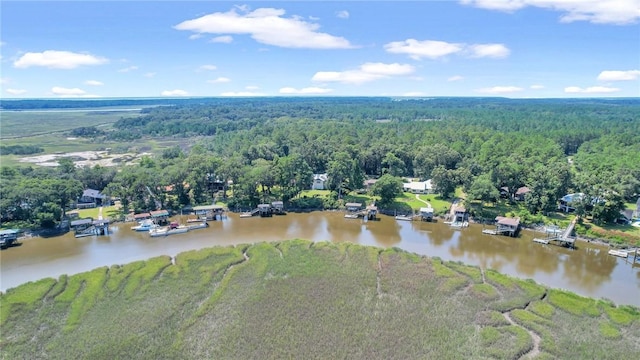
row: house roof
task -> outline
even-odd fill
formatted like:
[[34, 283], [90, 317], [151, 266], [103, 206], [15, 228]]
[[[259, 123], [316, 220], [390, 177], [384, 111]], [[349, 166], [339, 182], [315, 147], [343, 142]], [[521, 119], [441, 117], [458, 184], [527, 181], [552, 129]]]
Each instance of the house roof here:
[[364, 185], [366, 186], [369, 186], [374, 184], [379, 180], [377, 179], [368, 179], [364, 181]]
[[422, 213], [433, 213], [433, 208], [429, 207], [423, 207], [418, 210]]
[[531, 191], [528, 187], [524, 186], [519, 188], [518, 188], [516, 192], [516, 195], [523, 195], [530, 192]]
[[461, 212], [465, 213], [466, 212], [466, 208], [463, 206], [455, 206], [454, 208], [454, 212]]
[[83, 192], [83, 197], [87, 197], [99, 199], [105, 199], [108, 197], [105, 195], [101, 194], [99, 190], [91, 189], [85, 189]]
[[138, 213], [140, 214], [135, 214], [133, 215], [134, 219], [136, 219], [147, 218], [151, 216], [149, 213]]
[[83, 218], [85, 219], [74, 220], [70, 222], [70, 226], [76, 226], [90, 224], [93, 222], [93, 219], [89, 218]]
[[507, 217], [497, 216], [494, 220], [498, 223], [496, 224], [511, 226], [515, 227], [519, 226], [520, 220], [520, 218], [511, 218]]
[[327, 173], [323, 173], [321, 174], [313, 174], [313, 180], [327, 181], [328, 177], [328, 175]]
[[413, 190], [432, 190], [433, 188], [431, 179], [424, 181], [414, 181], [407, 183], [403, 183], [403, 188]]
[[201, 211], [214, 210], [218, 210], [223, 209], [223, 206], [217, 205], [206, 205], [202, 206], [196, 206], [191, 209], [194, 211]]
[[169, 216], [169, 212], [166, 210], [158, 210], [156, 211], [151, 211], [150, 214], [152, 217]]
[[348, 207], [360, 207], [363, 205], [360, 203], [346, 203], [345, 206]]
[[269, 204], [260, 204], [256, 207], [261, 208], [269, 208], [272, 206]]

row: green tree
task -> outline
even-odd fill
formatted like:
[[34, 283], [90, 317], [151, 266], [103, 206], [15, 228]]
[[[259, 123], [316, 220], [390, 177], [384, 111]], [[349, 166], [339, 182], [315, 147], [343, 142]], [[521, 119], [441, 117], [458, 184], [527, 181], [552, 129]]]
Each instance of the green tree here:
[[371, 190], [371, 194], [375, 196], [379, 196], [380, 200], [379, 202], [381, 206], [387, 206], [393, 203], [395, 198], [402, 195], [403, 191], [403, 184], [401, 178], [393, 176], [389, 174], [385, 174], [379, 178], [377, 182], [372, 186]]
[[439, 193], [445, 198], [449, 198], [454, 192], [457, 184], [457, 176], [455, 170], [446, 169], [443, 165], [438, 165], [433, 169], [432, 174], [432, 181], [434, 186], [434, 190]]
[[471, 199], [478, 200], [480, 201], [480, 206], [481, 210], [484, 206], [484, 203], [489, 202], [496, 202], [500, 196], [499, 192], [491, 180], [489, 174], [484, 174], [477, 177], [472, 183], [468, 193]]

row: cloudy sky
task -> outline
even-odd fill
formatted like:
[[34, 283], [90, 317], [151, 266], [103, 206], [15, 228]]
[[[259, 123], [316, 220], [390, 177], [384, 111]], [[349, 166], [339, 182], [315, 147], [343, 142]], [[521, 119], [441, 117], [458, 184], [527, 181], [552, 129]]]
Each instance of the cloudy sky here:
[[95, 97], [264, 96], [486, 96], [525, 97], [640, 97], [640, 0], [452, 0], [448, 1], [264, 1], [242, 2], [205, 1], [185, 2], [158, 1], [62, 2], [2, 1], [0, 34], [1, 98]]

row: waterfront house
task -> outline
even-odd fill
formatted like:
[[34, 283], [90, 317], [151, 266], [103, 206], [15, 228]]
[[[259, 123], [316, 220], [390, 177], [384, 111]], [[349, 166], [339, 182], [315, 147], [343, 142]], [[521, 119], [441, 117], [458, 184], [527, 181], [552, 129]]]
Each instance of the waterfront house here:
[[522, 201], [526, 200], [525, 199], [526, 194], [530, 192], [531, 191], [528, 187], [524, 186], [519, 188], [518, 188], [515, 194], [515, 200]]
[[259, 204], [257, 207], [259, 215], [262, 217], [267, 217], [272, 215], [272, 213], [271, 204]]
[[314, 174], [313, 176], [313, 180], [311, 188], [313, 190], [324, 190], [326, 187], [326, 183], [328, 179], [328, 174], [324, 173], [322, 174]]
[[84, 219], [79, 219], [71, 221], [70, 224], [71, 229], [77, 232], [82, 231], [92, 226], [93, 224], [93, 219], [91, 218], [82, 218]]
[[82, 196], [78, 199], [77, 206], [79, 208], [91, 208], [95, 207], [99, 205], [110, 205], [110, 198], [107, 196], [101, 193], [97, 190], [91, 189], [84, 189]]
[[284, 214], [284, 206], [283, 201], [275, 201], [271, 203], [272, 211], [277, 214]]
[[379, 179], [368, 179], [364, 181], [364, 186], [367, 191], [371, 190], [371, 189], [373, 186], [378, 180]]
[[[564, 196], [559, 200], [558, 209], [564, 212], [570, 212], [575, 211], [577, 206], [585, 199], [586, 195], [583, 193], [575, 193], [571, 194], [568, 194]], [[603, 198], [593, 197], [590, 202], [586, 206], [586, 210], [590, 211], [594, 205], [606, 202]]]
[[433, 208], [429, 207], [423, 207], [418, 211], [420, 211], [420, 215], [422, 220], [425, 221], [430, 221], [432, 220], [434, 215], [434, 211]]
[[433, 193], [433, 187], [431, 179], [424, 181], [412, 181], [408, 183], [403, 183], [403, 191], [412, 193], [417, 194], [428, 194]]
[[453, 210], [452, 208], [452, 212], [454, 215], [454, 219], [453, 221], [457, 223], [467, 221], [467, 212], [465, 207], [461, 206], [455, 206], [455, 204]]
[[149, 213], [151, 218], [156, 224], [160, 224], [168, 222], [170, 214], [167, 210], [158, 210], [156, 211], [152, 211]]
[[362, 208], [362, 204], [360, 203], [346, 203], [345, 206], [347, 211], [350, 212], [357, 212], [361, 210]]
[[5, 230], [0, 230], [0, 247], [4, 248], [5, 247], [11, 246], [18, 238], [19, 230], [15, 229], [3, 229]]
[[223, 206], [217, 205], [206, 205], [202, 206], [196, 206], [192, 208], [192, 210], [198, 219], [211, 220], [215, 220], [217, 215], [221, 215], [224, 211]]
[[520, 218], [514, 218], [498, 216], [495, 218], [496, 224], [496, 232], [499, 234], [504, 234], [514, 237], [517, 233], [520, 226]]

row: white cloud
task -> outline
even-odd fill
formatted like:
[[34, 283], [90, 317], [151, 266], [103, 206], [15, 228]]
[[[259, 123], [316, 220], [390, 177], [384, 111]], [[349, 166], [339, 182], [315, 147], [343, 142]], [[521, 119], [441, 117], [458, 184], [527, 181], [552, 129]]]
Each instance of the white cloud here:
[[[349, 41], [344, 38], [317, 31], [320, 26], [316, 23], [306, 21], [299, 17], [283, 17], [285, 9], [261, 8], [249, 12], [247, 7], [235, 8], [227, 12], [217, 12], [179, 23], [174, 28], [178, 30], [192, 31], [198, 33], [206, 33], [227, 35], [232, 34], [247, 34], [259, 43], [288, 48], [306, 48], [325, 49], [338, 48], [342, 49], [353, 48]], [[241, 15], [235, 10], [240, 9]]]
[[597, 80], [602, 81], [620, 81], [637, 80], [640, 75], [640, 70], [615, 71], [611, 70], [606, 70], [608, 71], [603, 71], [598, 75]]
[[511, 93], [518, 92], [523, 90], [524, 89], [519, 87], [513, 86], [495, 86], [493, 87], [477, 89], [476, 91], [481, 93], [492, 94], [506, 94]]
[[56, 69], [73, 69], [80, 66], [87, 65], [99, 65], [107, 63], [108, 59], [89, 54], [77, 53], [67, 51], [47, 50], [39, 53], [35, 52], [28, 52], [24, 54], [12, 64], [17, 68], [26, 68], [34, 66], [38, 66]]
[[155, 75], [158, 73], [154, 72], [147, 72], [149, 73], [144, 73], [146, 74], [142, 75], [148, 78], [152, 78], [156, 76]]
[[259, 96], [263, 96], [266, 94], [256, 92], [246, 91], [241, 91], [239, 92], [224, 92], [220, 94], [220, 96], [233, 97], [248, 97]]
[[284, 94], [324, 94], [329, 93], [333, 91], [333, 89], [317, 87], [309, 87], [298, 89], [291, 87], [284, 87], [279, 90], [279, 93]]
[[10, 83], [10, 79], [8, 78], [0, 78], [0, 84], [8, 84]]
[[211, 39], [210, 42], [215, 43], [229, 43], [233, 42], [233, 37], [228, 35], [224, 35], [222, 36], [218, 36]]
[[87, 93], [85, 91], [79, 88], [70, 88], [56, 87], [58, 86], [51, 88], [51, 92], [55, 95], [64, 96], [79, 96], [84, 95]]
[[567, 93], [584, 93], [588, 94], [603, 93], [608, 93], [617, 92], [621, 90], [618, 88], [607, 87], [601, 86], [594, 86], [585, 88], [581, 88], [576, 86], [572, 86], [568, 87], [565, 87], [564, 92]]
[[27, 90], [21, 89], [15, 89], [9, 88], [4, 91], [12, 95], [21, 95], [27, 92]]
[[464, 80], [464, 77], [459, 75], [455, 75], [448, 78], [447, 81], [451, 82], [460, 81]]
[[244, 88], [247, 90], [253, 91], [254, 90], [258, 90], [259, 88], [259, 86], [251, 85], [247, 86]]
[[100, 86], [105, 85], [101, 82], [96, 80], [88, 80], [84, 83], [87, 85], [94, 86]]
[[384, 47], [387, 52], [399, 54], [406, 54], [415, 60], [419, 60], [423, 58], [427, 58], [434, 59], [459, 52], [463, 49], [463, 44], [449, 43], [441, 41], [427, 40], [421, 41], [413, 39], [409, 39], [402, 41], [398, 41], [385, 44]]
[[336, 14], [337, 17], [343, 19], [348, 19], [350, 15], [348, 11], [344, 10], [340, 11], [339, 10]]
[[217, 69], [217, 66], [215, 65], [209, 64], [205, 64], [207, 65], [203, 65], [198, 68], [198, 71], [212, 71]]
[[391, 42], [384, 45], [385, 50], [390, 53], [401, 54], [405, 54], [415, 60], [420, 60], [426, 58], [435, 59], [458, 53], [464, 53], [471, 57], [480, 58], [484, 57], [499, 58], [507, 57], [511, 51], [503, 44], [476, 44], [450, 43], [442, 41], [432, 40], [426, 40], [406, 39], [408, 40]]
[[133, 65], [125, 68], [123, 68], [118, 70], [118, 72], [124, 73], [137, 70], [138, 68], [138, 66]]
[[623, 24], [633, 23], [640, 18], [640, 7], [637, 0], [526, 0], [461, 0], [461, 3], [492, 10], [512, 12], [529, 6], [563, 12], [563, 14], [560, 19], [563, 22], [586, 21], [594, 23]]
[[415, 71], [415, 67], [411, 65], [394, 63], [390, 64], [380, 63], [366, 63], [361, 65], [358, 69], [339, 72], [333, 71], [324, 71], [318, 72], [312, 77], [312, 81], [321, 82], [338, 82], [350, 84], [360, 84], [378, 79], [387, 78], [393, 76], [398, 76], [409, 75]]
[[503, 44], [473, 44], [468, 47], [472, 57], [480, 58], [484, 57], [497, 58], [505, 58], [510, 54], [510, 50]]
[[90, 98], [101, 97], [97, 95], [88, 94], [83, 90], [79, 88], [71, 88], [57, 87], [58, 86], [51, 88], [51, 93], [60, 97], [71, 98]]
[[218, 77], [218, 78], [211, 80], [206, 81], [209, 83], [226, 83], [231, 81], [232, 80], [226, 77]]
[[199, 33], [197, 33], [190, 35], [188, 38], [191, 40], [195, 40], [203, 37], [203, 35]]
[[179, 89], [176, 89], [172, 90], [166, 90], [161, 92], [161, 96], [174, 97], [178, 97], [187, 96], [189, 95], [187, 91]]
[[543, 85], [535, 84], [530, 86], [530, 89], [537, 90], [545, 88]]

